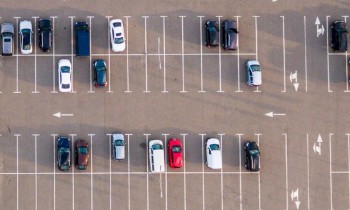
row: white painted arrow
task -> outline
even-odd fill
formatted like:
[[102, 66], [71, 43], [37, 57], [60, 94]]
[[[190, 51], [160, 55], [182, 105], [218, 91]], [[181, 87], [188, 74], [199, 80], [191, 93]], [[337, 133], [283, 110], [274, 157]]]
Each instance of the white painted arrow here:
[[320, 25], [320, 22], [319, 17], [317, 17], [315, 23], [315, 25]]
[[287, 114], [281, 113], [276, 113], [271, 112], [264, 114], [269, 117], [279, 116], [283, 116]]
[[69, 116], [70, 117], [75, 115], [73, 114], [64, 114], [62, 113], [61, 115], [61, 112], [59, 112], [52, 115], [58, 118], [65, 117], [65, 116]]
[[319, 133], [317, 141], [318, 143], [322, 143], [323, 142], [320, 134]]
[[298, 210], [301, 202], [299, 201], [295, 201], [295, 203]]

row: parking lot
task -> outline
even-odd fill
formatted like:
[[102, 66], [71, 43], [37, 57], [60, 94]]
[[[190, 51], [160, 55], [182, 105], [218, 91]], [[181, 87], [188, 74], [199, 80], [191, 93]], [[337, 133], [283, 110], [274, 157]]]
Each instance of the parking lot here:
[[[239, 3], [221, 1], [214, 7], [194, 1], [160, 2], [121, 2], [119, 6], [103, 0], [99, 4], [68, 0], [54, 3], [44, 10], [41, 1], [12, 2], [1, 8], [0, 22], [12, 22], [15, 26], [15, 54], [11, 57], [0, 57], [0, 202], [2, 209], [177, 209], [282, 209], [324, 209], [345, 210], [350, 208], [350, 137], [348, 113], [349, 93], [347, 53], [333, 52], [330, 46], [330, 23], [338, 19], [349, 21], [350, 4], [345, 1], [310, 1], [298, 4], [287, 0], [257, 2], [252, 0]], [[173, 169], [168, 166], [163, 174], [149, 174], [147, 147], [149, 139], [159, 139], [165, 143], [174, 136], [182, 141], [184, 150], [184, 166], [180, 169]], [[73, 140], [84, 139], [90, 143], [90, 164], [87, 171], [81, 172], [72, 167], [69, 172], [59, 172], [56, 162], [56, 138], [63, 135], [68, 136]], [[210, 19], [217, 20], [232, 19], [237, 22], [239, 44], [237, 51], [225, 51], [221, 47], [209, 48], [204, 46], [204, 22]], [[78, 20], [89, 22], [91, 37], [91, 57], [75, 57], [73, 25]], [[110, 48], [108, 22], [115, 18], [123, 19], [126, 35], [126, 50], [121, 53], [113, 53]], [[34, 28], [35, 46], [31, 55], [20, 55], [18, 39], [18, 22], [25, 19], [31, 20]], [[43, 53], [38, 46], [36, 21], [43, 17], [51, 19], [54, 28], [53, 47], [49, 53]], [[205, 142], [210, 136], [221, 140], [223, 166], [221, 170], [210, 170], [205, 163]], [[249, 173], [244, 167], [243, 143], [248, 140], [259, 142], [261, 153], [261, 171]], [[69, 59], [73, 66], [73, 91], [69, 93], [58, 93], [57, 61], [63, 58]], [[110, 135], [114, 132], [122, 132], [127, 140], [125, 161], [111, 161]], [[91, 62], [99, 58], [105, 59], [108, 67], [108, 87], [94, 88]], [[245, 65], [247, 61], [257, 59], [262, 67], [262, 85], [258, 87], [247, 87]], [[322, 34], [319, 29], [322, 25], [326, 31]], [[59, 118], [52, 115], [57, 113], [64, 114]]]

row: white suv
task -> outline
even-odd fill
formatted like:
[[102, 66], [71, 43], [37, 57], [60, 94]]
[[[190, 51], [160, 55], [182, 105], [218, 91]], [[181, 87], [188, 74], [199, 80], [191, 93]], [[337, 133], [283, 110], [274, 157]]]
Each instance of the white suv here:
[[163, 142], [160, 140], [150, 140], [149, 143], [149, 163], [150, 169], [152, 173], [160, 173], [165, 171], [164, 151]]

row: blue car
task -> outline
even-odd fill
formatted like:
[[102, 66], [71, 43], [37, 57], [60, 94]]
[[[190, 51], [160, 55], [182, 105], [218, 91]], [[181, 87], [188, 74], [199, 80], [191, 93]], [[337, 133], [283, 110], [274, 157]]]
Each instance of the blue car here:
[[102, 87], [107, 86], [107, 68], [106, 63], [105, 61], [101, 59], [96, 59], [93, 64], [93, 68], [95, 73], [95, 77], [94, 82], [96, 87]]

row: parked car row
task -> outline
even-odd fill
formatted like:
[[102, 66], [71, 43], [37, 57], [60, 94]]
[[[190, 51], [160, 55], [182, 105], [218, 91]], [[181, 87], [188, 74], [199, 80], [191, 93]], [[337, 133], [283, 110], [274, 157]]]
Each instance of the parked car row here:
[[[151, 173], [161, 173], [165, 171], [165, 149], [162, 140], [150, 140], [148, 143], [149, 168]], [[67, 136], [62, 136], [57, 138], [57, 162], [58, 168], [62, 171], [68, 171], [71, 167], [71, 158], [72, 160], [71, 151], [71, 141]], [[219, 140], [215, 138], [208, 138], [205, 147], [206, 153], [206, 165], [212, 169], [222, 169], [222, 148]], [[181, 141], [176, 138], [170, 138], [167, 143], [167, 154], [169, 166], [172, 168], [183, 168], [183, 146]], [[245, 168], [250, 171], [260, 171], [260, 152], [258, 144], [252, 141], [247, 141], [244, 143], [245, 159]], [[74, 145], [75, 163], [76, 170], [86, 170], [88, 166], [90, 154], [89, 153], [89, 143], [85, 140], [77, 140]], [[124, 135], [119, 133], [114, 133], [110, 136], [111, 152], [111, 158], [116, 161], [120, 161], [125, 159], [125, 149], [126, 145]]]
[[[84, 21], [78, 21], [74, 23], [75, 42], [75, 46], [76, 56], [90, 56], [90, 29], [88, 23]], [[44, 52], [48, 52], [51, 50], [53, 43], [53, 32], [52, 23], [50, 19], [38, 19], [38, 32], [39, 48]], [[19, 22], [19, 36], [20, 50], [22, 54], [31, 54], [33, 51], [33, 28], [31, 20], [23, 20]], [[110, 21], [109, 28], [110, 32], [111, 44], [112, 51], [117, 52], [121, 52], [125, 50], [125, 40], [124, 29], [123, 25], [122, 20], [118, 19], [114, 19]], [[14, 49], [14, 25], [11, 23], [2, 23], [1, 26], [2, 55], [7, 56], [12, 56]]]

